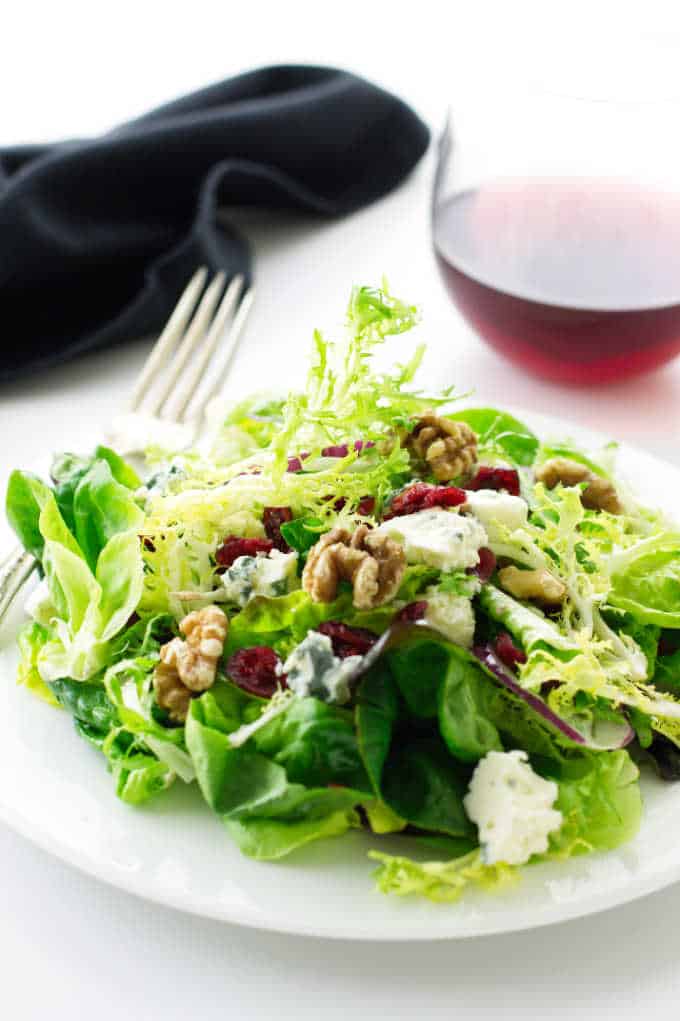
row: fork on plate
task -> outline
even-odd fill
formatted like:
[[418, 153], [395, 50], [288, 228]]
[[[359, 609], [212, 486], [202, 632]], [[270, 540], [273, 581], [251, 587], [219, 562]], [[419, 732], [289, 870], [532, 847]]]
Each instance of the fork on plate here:
[[[109, 444], [120, 453], [127, 454], [141, 449], [162, 433], [172, 430], [179, 447], [194, 443], [202, 428], [206, 409], [210, 401], [220, 393], [237, 349], [252, 304], [254, 293], [252, 288], [244, 289], [244, 277], [237, 275], [228, 282], [223, 272], [218, 273], [208, 283], [208, 270], [201, 266], [192, 277], [150, 353], [134, 385], [127, 407], [106, 432]], [[32, 555], [17, 547], [4, 560], [0, 569], [0, 623], [36, 565]]]

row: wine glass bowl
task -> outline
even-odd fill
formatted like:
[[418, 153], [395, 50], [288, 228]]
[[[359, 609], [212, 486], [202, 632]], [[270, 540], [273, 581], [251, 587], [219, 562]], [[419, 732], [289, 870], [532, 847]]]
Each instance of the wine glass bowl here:
[[482, 109], [476, 124], [448, 122], [441, 138], [432, 200], [432, 237], [437, 263], [450, 297], [477, 334], [499, 352], [532, 373], [566, 384], [605, 383], [655, 368], [680, 353], [680, 172], [678, 153], [666, 143], [675, 104], [597, 102], [529, 93], [512, 104], [498, 99], [488, 122]]

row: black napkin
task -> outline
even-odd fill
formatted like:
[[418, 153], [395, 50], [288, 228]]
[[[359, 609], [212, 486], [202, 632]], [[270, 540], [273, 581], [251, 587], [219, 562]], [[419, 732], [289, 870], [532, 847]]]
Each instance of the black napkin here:
[[250, 275], [250, 253], [245, 240], [217, 221], [218, 207], [244, 205], [303, 210], [324, 216], [345, 215], [391, 190], [411, 171], [427, 147], [430, 133], [414, 112], [399, 99], [358, 76], [324, 67], [278, 66], [243, 74], [171, 103], [96, 139], [0, 149], [0, 380], [71, 358], [80, 353], [159, 330], [197, 265]]

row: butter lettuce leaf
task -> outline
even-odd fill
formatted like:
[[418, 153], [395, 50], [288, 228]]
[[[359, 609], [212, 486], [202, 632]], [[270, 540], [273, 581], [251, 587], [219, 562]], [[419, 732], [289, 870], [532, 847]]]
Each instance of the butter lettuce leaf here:
[[49, 639], [49, 629], [34, 621], [24, 627], [19, 634], [18, 639], [20, 658], [17, 670], [17, 683], [25, 687], [35, 695], [52, 706], [59, 706], [59, 701], [51, 689], [41, 677], [38, 668], [38, 658], [41, 650]]
[[[220, 818], [243, 852], [258, 859], [279, 858], [311, 840], [340, 834], [356, 822], [355, 807], [367, 796], [365, 792], [345, 786], [316, 786], [321, 777], [327, 779], [332, 761], [320, 762], [315, 758], [313, 743], [303, 748], [303, 729], [300, 718], [288, 720], [288, 733], [295, 732], [293, 746], [283, 754], [282, 731], [270, 722], [242, 747], [234, 747], [229, 738], [234, 723], [216, 709], [214, 703], [204, 695], [192, 702], [186, 726], [186, 743], [194, 765], [199, 786], [207, 803]], [[340, 775], [347, 780], [347, 755], [353, 758], [347, 741], [338, 743], [336, 733], [336, 762], [340, 767]], [[350, 772], [356, 772], [357, 762], [355, 756]], [[300, 777], [310, 782], [299, 782]]]
[[108, 460], [98, 457], [80, 479], [74, 492], [72, 505], [75, 537], [90, 567], [95, 570], [101, 552], [110, 540], [119, 533], [141, 529], [145, 514], [136, 502], [130, 489], [116, 480]]
[[253, 739], [254, 747], [262, 754], [284, 767], [289, 780], [312, 786], [321, 786], [332, 783], [342, 785], [370, 793], [371, 787], [359, 753], [353, 718], [350, 711], [324, 703], [315, 698], [295, 698], [286, 710], [257, 732]]
[[41, 562], [44, 546], [44, 538], [39, 526], [40, 514], [50, 492], [49, 487], [34, 474], [14, 469], [9, 478], [5, 504], [7, 519], [24, 548]]
[[625, 749], [612, 752], [587, 755], [563, 767], [561, 777], [549, 770], [543, 773], [558, 782], [559, 793], [555, 806], [563, 815], [564, 821], [560, 830], [551, 835], [548, 857], [560, 858], [596, 850], [610, 850], [631, 839], [639, 829], [642, 811], [642, 800], [639, 785], [639, 770]]
[[139, 540], [135, 532], [119, 533], [112, 537], [99, 555], [94, 574], [86, 561], [76, 541], [64, 523], [53, 495], [49, 494], [40, 516], [40, 529], [45, 541], [43, 561], [51, 598], [57, 614], [52, 623], [49, 640], [43, 645], [38, 657], [38, 667], [41, 677], [47, 681], [67, 677], [85, 681], [108, 664], [110, 655], [109, 642], [124, 626], [139, 603], [143, 587], [143, 566]]
[[50, 682], [49, 687], [59, 705], [72, 715], [77, 733], [104, 754], [113, 779], [117, 796], [128, 804], [141, 805], [171, 785], [177, 773], [182, 773], [182, 768], [175, 769], [176, 764], [157, 754], [138, 734], [124, 725], [119, 708], [109, 696], [107, 689], [100, 682], [75, 681], [65, 677]]
[[472, 836], [474, 829], [464, 810], [463, 799], [469, 778], [469, 770], [451, 756], [440, 736], [435, 721], [425, 730], [413, 726], [414, 718], [401, 694], [393, 673], [386, 661], [381, 661], [364, 678], [358, 691], [356, 717], [360, 751], [376, 796], [401, 818], [420, 828], [459, 837]]
[[534, 462], [539, 445], [538, 439], [526, 425], [508, 413], [492, 408], [468, 408], [447, 416], [454, 420], [466, 422], [477, 433], [480, 453], [484, 456], [509, 460], [516, 465], [529, 466]]
[[666, 534], [645, 539], [623, 551], [612, 556], [609, 562], [612, 588], [609, 597], [609, 602], [626, 611], [639, 621], [665, 628], [680, 628], [680, 535]]
[[286, 856], [308, 843], [321, 839], [340, 836], [347, 832], [351, 827], [358, 825], [358, 819], [354, 812], [343, 808], [323, 815], [319, 818], [299, 819], [270, 819], [252, 818], [240, 820], [224, 819], [225, 828], [242, 853], [257, 860], [276, 860]]

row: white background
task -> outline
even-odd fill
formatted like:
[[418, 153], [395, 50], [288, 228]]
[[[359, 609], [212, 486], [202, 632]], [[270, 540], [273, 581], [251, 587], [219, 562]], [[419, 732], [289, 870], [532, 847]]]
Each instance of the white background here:
[[[0, 827], [0, 874], [3, 892], [0, 920], [0, 1014], [8, 1019], [133, 1018], [411, 1018], [488, 1017], [531, 1018], [676, 1016], [679, 991], [680, 891], [677, 887], [604, 915], [536, 932], [460, 944], [357, 946], [264, 934], [199, 920], [143, 903], [82, 876]], [[4, 10], [0, 70], [0, 145], [97, 133], [168, 99], [257, 64], [294, 61], [337, 64], [358, 71], [403, 94], [433, 126], [440, 123], [448, 100], [473, 105], [479, 76], [500, 90], [516, 69], [554, 57], [578, 71], [578, 39], [596, 40], [605, 65], [621, 46], [643, 42], [680, 69], [680, 22], [672, 4], [637, 4], [373, 3], [208, 4], [124, 3], [111, 4], [61, 3]], [[430, 154], [403, 188], [377, 205], [342, 222], [296, 226], [253, 216], [247, 227], [257, 249], [258, 296], [246, 344], [231, 381], [232, 393], [298, 378], [312, 327], [337, 322], [352, 282], [377, 282], [385, 272], [396, 293], [424, 304], [424, 332], [433, 351], [424, 371], [490, 401], [505, 401], [580, 420], [680, 463], [680, 361], [643, 379], [599, 390], [572, 390], [537, 382], [501, 361], [471, 335], [443, 294], [428, 245], [427, 203], [433, 160]], [[98, 354], [0, 390], [0, 491], [12, 465], [29, 464], [45, 450], [80, 447], [116, 410], [144, 355], [144, 344], [136, 343], [115, 354]], [[670, 117], [669, 130], [678, 132], [678, 118]]]

